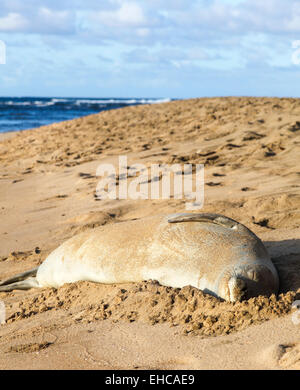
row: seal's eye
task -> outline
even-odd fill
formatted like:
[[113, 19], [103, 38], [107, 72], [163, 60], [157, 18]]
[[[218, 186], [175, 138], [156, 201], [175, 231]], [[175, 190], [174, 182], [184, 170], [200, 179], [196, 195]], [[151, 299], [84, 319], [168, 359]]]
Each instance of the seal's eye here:
[[249, 270], [247, 274], [249, 278], [250, 279], [254, 281], [258, 281], [258, 275], [256, 271], [253, 270]]

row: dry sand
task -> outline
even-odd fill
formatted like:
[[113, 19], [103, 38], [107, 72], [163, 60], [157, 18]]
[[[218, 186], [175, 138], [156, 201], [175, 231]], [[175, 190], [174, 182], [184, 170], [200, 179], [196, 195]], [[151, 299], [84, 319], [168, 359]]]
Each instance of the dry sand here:
[[7, 322], [0, 327], [0, 368], [43, 369], [154, 369], [300, 369], [300, 325], [293, 321], [297, 313], [291, 309], [292, 302], [300, 299], [300, 152], [300, 99], [252, 98], [213, 98], [186, 100], [148, 106], [136, 106], [102, 113], [33, 130], [5, 135], [0, 138], [0, 203], [1, 218], [0, 243], [0, 280], [31, 268], [41, 263], [49, 252], [74, 234], [99, 226], [157, 214], [185, 211], [185, 200], [95, 200], [95, 192], [98, 181], [95, 168], [102, 162], [117, 162], [118, 155], [127, 155], [129, 164], [136, 163], [205, 163], [205, 204], [201, 211], [221, 213], [238, 220], [256, 233], [265, 243], [279, 272], [281, 285], [279, 297], [259, 297], [233, 304], [221, 301], [189, 286], [179, 289], [163, 287], [153, 281], [122, 285], [102, 285], [86, 282], [65, 285], [58, 289], [46, 289], [0, 293], [0, 299], [6, 304]]

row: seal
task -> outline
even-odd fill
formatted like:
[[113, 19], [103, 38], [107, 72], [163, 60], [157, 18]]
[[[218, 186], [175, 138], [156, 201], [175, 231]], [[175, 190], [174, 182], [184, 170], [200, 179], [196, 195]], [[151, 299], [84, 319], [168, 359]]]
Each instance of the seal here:
[[100, 283], [111, 284], [156, 280], [162, 285], [178, 288], [190, 285], [222, 299], [233, 302], [260, 295], [278, 294], [279, 280], [277, 272], [266, 249], [260, 239], [245, 226], [234, 220], [223, 215], [208, 213], [197, 214], [193, 213], [182, 213], [165, 216], [154, 216], [142, 219], [123, 222], [99, 227], [91, 231], [80, 233], [65, 242], [51, 253], [39, 267], [16, 276], [0, 283], [0, 291], [11, 291], [15, 289], [28, 289], [34, 287], [58, 287], [64, 284], [83, 280]]

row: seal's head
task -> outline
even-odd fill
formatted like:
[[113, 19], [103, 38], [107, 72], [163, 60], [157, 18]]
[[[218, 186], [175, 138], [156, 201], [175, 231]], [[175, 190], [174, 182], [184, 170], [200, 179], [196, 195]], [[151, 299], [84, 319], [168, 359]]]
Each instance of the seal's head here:
[[227, 301], [234, 302], [252, 298], [260, 295], [267, 296], [278, 293], [279, 283], [277, 273], [274, 273], [273, 269], [260, 264], [253, 264], [253, 266], [247, 265], [236, 267], [230, 272], [226, 272], [221, 279], [219, 283], [219, 296]]

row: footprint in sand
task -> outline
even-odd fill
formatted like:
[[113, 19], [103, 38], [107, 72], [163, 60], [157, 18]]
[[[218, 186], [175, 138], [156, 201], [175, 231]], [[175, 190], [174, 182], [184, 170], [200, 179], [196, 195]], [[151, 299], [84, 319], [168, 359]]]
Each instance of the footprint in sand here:
[[296, 121], [294, 124], [289, 127], [289, 131], [294, 132], [299, 131], [300, 129], [300, 121]]
[[220, 182], [209, 182], [205, 184], [212, 187], [214, 186], [218, 186], [223, 184]]
[[253, 215], [252, 218], [252, 223], [256, 225], [258, 225], [262, 227], [265, 227], [269, 229], [275, 229], [269, 225], [269, 219], [265, 218], [260, 218], [258, 221]]
[[279, 365], [285, 368], [292, 369], [290, 368], [296, 369], [300, 369], [300, 343], [296, 343], [298, 344], [294, 344], [280, 345], [279, 348], [280, 348], [282, 352], [282, 356], [279, 360]]
[[274, 345], [268, 348], [265, 352], [265, 356], [266, 360], [270, 362], [275, 363], [278, 367], [286, 369], [300, 369], [300, 343], [286, 343], [282, 344]]
[[93, 175], [89, 173], [80, 172], [78, 175], [80, 177], [84, 179], [92, 179], [96, 177], [96, 176]]
[[244, 136], [242, 140], [245, 141], [258, 140], [266, 136], [264, 135], [266, 134], [260, 134], [254, 131], [248, 131], [245, 136]]
[[49, 346], [53, 344], [52, 342], [44, 342], [42, 343], [37, 343], [21, 344], [12, 346], [5, 352], [8, 353], [13, 353], [11, 352], [20, 353], [27, 353], [38, 352], [49, 347]]

